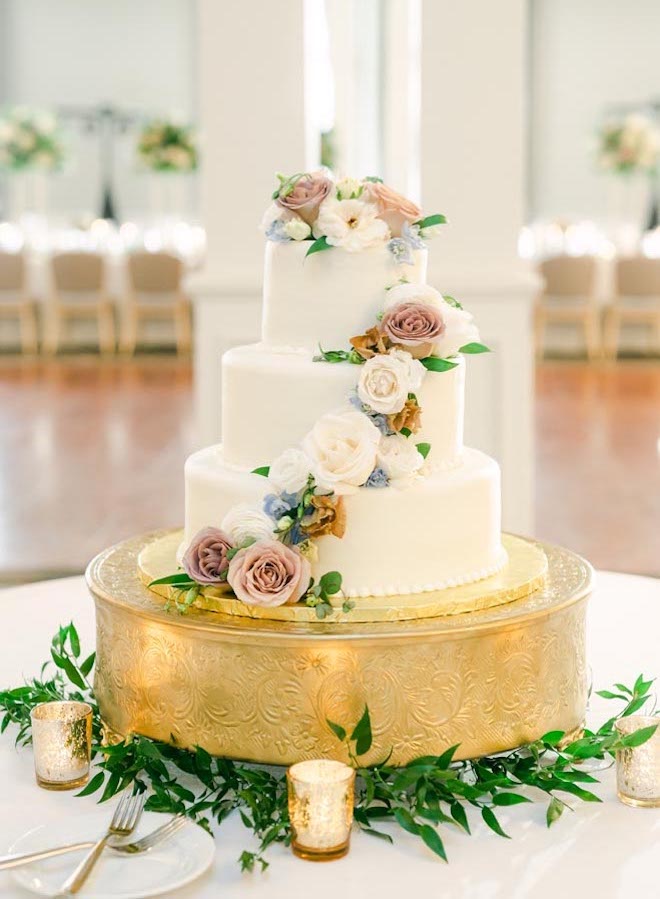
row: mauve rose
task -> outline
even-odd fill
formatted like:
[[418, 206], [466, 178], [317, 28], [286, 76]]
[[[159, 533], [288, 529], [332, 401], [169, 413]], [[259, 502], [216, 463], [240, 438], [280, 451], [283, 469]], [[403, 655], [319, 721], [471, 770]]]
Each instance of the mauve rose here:
[[295, 184], [292, 191], [284, 196], [279, 196], [276, 201], [278, 205], [285, 209], [297, 213], [310, 227], [316, 221], [321, 203], [331, 192], [333, 185], [331, 180], [322, 173], [318, 172], [302, 176]]
[[295, 604], [306, 592], [310, 583], [311, 573], [311, 563], [296, 550], [277, 541], [263, 540], [241, 550], [230, 560], [227, 579], [237, 598], [248, 605], [272, 607], [287, 604]]
[[444, 332], [446, 327], [445, 322], [439, 309], [425, 304], [412, 302], [405, 302], [396, 305], [387, 310], [381, 322], [381, 329], [394, 345], [400, 345], [419, 358], [423, 358], [432, 352], [434, 343]]
[[226, 552], [233, 547], [231, 540], [218, 528], [208, 527], [199, 531], [192, 540], [182, 559], [182, 566], [191, 579], [201, 584], [209, 585], [224, 582], [229, 563]]
[[364, 186], [363, 198], [378, 205], [379, 217], [386, 222], [393, 237], [400, 237], [403, 225], [406, 221], [412, 223], [421, 219], [422, 211], [418, 206], [388, 186], [380, 182], [369, 182]]

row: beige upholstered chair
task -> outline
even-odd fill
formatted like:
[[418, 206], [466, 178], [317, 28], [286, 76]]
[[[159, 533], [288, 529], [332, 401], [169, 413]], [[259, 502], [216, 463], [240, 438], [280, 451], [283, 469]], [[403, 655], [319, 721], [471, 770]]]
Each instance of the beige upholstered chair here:
[[62, 325], [65, 321], [76, 318], [97, 318], [99, 349], [104, 353], [113, 353], [115, 349], [115, 330], [113, 304], [105, 293], [104, 280], [104, 263], [103, 256], [94, 253], [74, 252], [64, 252], [54, 256], [52, 260], [52, 292], [49, 305], [48, 328], [44, 338], [44, 349], [50, 353], [55, 353], [59, 349]]
[[568, 256], [559, 256], [542, 261], [538, 269], [545, 282], [545, 288], [538, 300], [535, 312], [535, 334], [537, 355], [542, 358], [545, 326], [549, 322], [575, 323], [584, 329], [585, 342], [588, 359], [595, 359], [599, 354], [601, 348], [599, 314], [594, 295], [595, 261], [593, 257], [587, 256], [574, 257]]
[[178, 352], [188, 352], [191, 346], [191, 325], [190, 304], [182, 289], [183, 264], [179, 258], [166, 252], [153, 253], [145, 252], [135, 252], [128, 257], [129, 288], [121, 344], [122, 351], [132, 354], [135, 350], [140, 320], [153, 319], [173, 318], [175, 326], [177, 348]]
[[612, 359], [617, 357], [621, 323], [629, 322], [651, 325], [656, 350], [660, 351], [660, 260], [643, 257], [621, 258], [616, 262], [615, 277], [615, 295], [607, 311], [605, 323], [604, 348], [607, 356]]
[[26, 265], [24, 255], [0, 251], [0, 317], [9, 318], [17, 318], [20, 325], [21, 348], [24, 353], [35, 353], [38, 349], [38, 339], [36, 305], [29, 296], [26, 281]]

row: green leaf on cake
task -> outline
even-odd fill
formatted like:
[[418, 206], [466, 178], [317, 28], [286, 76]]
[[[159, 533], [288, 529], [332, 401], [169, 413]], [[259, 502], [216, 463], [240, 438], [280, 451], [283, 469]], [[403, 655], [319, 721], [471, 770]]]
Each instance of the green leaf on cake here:
[[262, 466], [257, 468], [253, 469], [251, 473], [263, 476], [268, 478], [270, 470], [270, 466]]
[[548, 806], [546, 814], [546, 822], [548, 827], [551, 827], [554, 822], [561, 816], [566, 806], [561, 800], [556, 797], [553, 797]]
[[363, 714], [352, 733], [350, 739], [356, 742], [356, 747], [355, 751], [357, 756], [365, 755], [371, 747], [372, 743], [372, 734], [370, 718], [368, 706], [365, 706]]
[[326, 572], [320, 579], [319, 585], [323, 594], [329, 595], [333, 595], [337, 593], [341, 590], [342, 581], [342, 577], [340, 573], [336, 571]]
[[404, 427], [400, 429], [399, 433], [403, 436], [407, 438], [411, 436], [412, 432], [409, 428], [405, 427]]
[[[312, 361], [316, 362], [339, 363], [349, 361], [355, 363], [353, 356], [354, 351], [336, 350], [324, 350], [319, 343], [319, 355], [314, 356]], [[360, 360], [361, 362], [365, 360]]]
[[445, 216], [441, 214], [432, 214], [422, 219], [415, 223], [421, 231], [422, 230], [438, 225], [447, 223], [447, 220]]
[[421, 442], [416, 445], [418, 452], [422, 455], [425, 460], [429, 453], [431, 448], [431, 444], [426, 442]]
[[306, 253], [304, 258], [306, 258], [315, 253], [330, 249], [332, 248], [332, 245], [328, 243], [326, 236], [321, 236], [312, 243]]
[[446, 359], [430, 356], [431, 357], [426, 357], [420, 360], [422, 364], [427, 370], [435, 372], [442, 372], [447, 371], [455, 367], [459, 364]]
[[472, 342], [462, 346], [458, 351], [463, 354], [479, 354], [491, 352], [490, 348], [485, 345], [478, 342]]
[[454, 308], [461, 309], [462, 311], [463, 307], [460, 302], [453, 297], [449, 295], [443, 295], [444, 301]]
[[179, 588], [189, 588], [195, 585], [195, 582], [184, 572], [182, 571], [175, 574], [156, 579], [152, 581], [147, 585], [151, 587], [159, 585], [170, 585]]
[[383, 179], [377, 176], [366, 176], [363, 181], [374, 183], [383, 183]]

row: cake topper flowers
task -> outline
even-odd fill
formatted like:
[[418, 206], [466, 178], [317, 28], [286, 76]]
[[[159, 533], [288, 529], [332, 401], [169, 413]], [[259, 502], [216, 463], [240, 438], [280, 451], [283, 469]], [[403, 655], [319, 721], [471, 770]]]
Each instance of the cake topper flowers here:
[[310, 173], [299, 172], [289, 176], [278, 174], [278, 184], [272, 195], [272, 204], [265, 213], [262, 226], [267, 238], [273, 242], [306, 241], [310, 243], [306, 256], [336, 247], [351, 253], [386, 245], [395, 264], [413, 264], [414, 252], [425, 248], [425, 241], [435, 235], [446, 219], [442, 214], [425, 216], [417, 205], [375, 177], [357, 178], [345, 177], [336, 180], [327, 172], [319, 171]]

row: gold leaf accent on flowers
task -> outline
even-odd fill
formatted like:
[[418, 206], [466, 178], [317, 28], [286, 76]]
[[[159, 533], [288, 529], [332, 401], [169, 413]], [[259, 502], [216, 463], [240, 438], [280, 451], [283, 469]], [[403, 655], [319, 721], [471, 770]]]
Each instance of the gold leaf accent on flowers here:
[[367, 360], [378, 354], [386, 354], [390, 346], [390, 340], [384, 335], [383, 335], [378, 327], [374, 326], [363, 334], [351, 338], [350, 343], [356, 351], [363, 359]]
[[316, 537], [331, 534], [339, 538], [343, 537], [346, 529], [346, 513], [342, 497], [333, 495], [311, 496], [310, 504], [315, 508], [310, 518], [303, 521], [302, 530], [310, 537]]
[[416, 400], [409, 398], [402, 409], [398, 412], [387, 415], [387, 420], [388, 424], [393, 431], [400, 432], [403, 428], [407, 428], [411, 433], [415, 433], [419, 431], [421, 427], [421, 409]]

